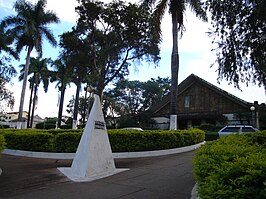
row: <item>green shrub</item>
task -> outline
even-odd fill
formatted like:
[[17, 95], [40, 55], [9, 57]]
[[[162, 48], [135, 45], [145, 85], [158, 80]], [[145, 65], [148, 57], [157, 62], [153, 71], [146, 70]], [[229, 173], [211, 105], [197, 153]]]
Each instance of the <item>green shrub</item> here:
[[18, 133], [14, 132], [8, 132], [4, 134], [4, 136], [7, 144], [6, 147], [10, 149], [24, 150], [35, 151], [53, 151], [53, 142], [54, 138], [53, 134], [52, 134], [45, 132], [22, 132]]
[[0, 152], [2, 152], [4, 150], [5, 146], [6, 145], [4, 136], [0, 134]]
[[4, 129], [9, 128], [11, 127], [8, 125], [0, 125], [0, 129]]
[[266, 198], [266, 148], [265, 146], [266, 132], [260, 132], [258, 133], [250, 133], [238, 135], [233, 135], [225, 136], [215, 141], [208, 142], [197, 151], [194, 161], [194, 171], [198, 185], [198, 193], [200, 198]]
[[82, 133], [82, 129], [47, 129], [49, 130], [45, 130], [45, 132], [50, 133], [54, 135], [65, 133]]
[[219, 136], [218, 132], [206, 132], [205, 135], [205, 141], [211, 141], [216, 140], [220, 137]]
[[200, 129], [206, 132], [217, 132], [224, 126], [218, 126], [211, 124], [210, 124], [206, 123], [208, 124], [203, 124], [199, 126], [195, 127], [196, 128]]
[[56, 128], [56, 124], [54, 123], [44, 122], [40, 122], [42, 123], [37, 123], [36, 125], [36, 129], [55, 129]]
[[124, 152], [139, 151], [156, 150], [174, 148], [174, 144], [176, 141], [176, 136], [172, 133], [168, 132], [148, 131], [124, 130], [113, 130], [108, 132], [110, 142], [112, 150], [115, 152]]
[[72, 127], [72, 125], [70, 124], [64, 124], [66, 125], [61, 125], [60, 128], [63, 129], [71, 129]]
[[8, 129], [0, 129], [0, 134], [10, 133], [11, 132], [19, 134], [22, 133], [44, 133], [47, 131], [40, 129], [18, 129], [10, 128]]
[[189, 130], [166, 131], [160, 130], [143, 131], [129, 130], [110, 130], [108, 131], [110, 143], [113, 151], [116, 152], [124, 152], [139, 151], [158, 150], [174, 148], [186, 146], [195, 144], [204, 141], [205, 134], [202, 130], [196, 129]]
[[[123, 152], [142, 151], [157, 150], [168, 149], [186, 146], [195, 144], [204, 141], [205, 133], [201, 130], [197, 129], [185, 130], [170, 131], [156, 130], [145, 131], [131, 130], [121, 130], [113, 129], [108, 131], [108, 135], [113, 152]], [[82, 129], [76, 130], [71, 129], [67, 130], [57, 129], [59, 130], [52, 129], [48, 130], [28, 129], [23, 130], [8, 130], [2, 133], [6, 137], [7, 147], [11, 149], [15, 149], [35, 151], [45, 151], [68, 152], [75, 152], [79, 143], [81, 137]]]
[[55, 149], [53, 149], [57, 152], [73, 153], [77, 151], [76, 150], [78, 146], [79, 142], [81, 138], [82, 133], [80, 132], [67, 132], [65, 133], [60, 133], [55, 136], [54, 145]]

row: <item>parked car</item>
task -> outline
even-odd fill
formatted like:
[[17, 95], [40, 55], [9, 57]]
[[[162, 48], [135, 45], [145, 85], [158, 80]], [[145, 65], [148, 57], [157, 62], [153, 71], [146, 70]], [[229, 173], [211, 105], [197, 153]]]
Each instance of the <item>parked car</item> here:
[[144, 130], [138, 127], [127, 127], [125, 128], [121, 128], [124, 130], [137, 130], [142, 131]]
[[257, 129], [252, 126], [246, 125], [229, 125], [222, 128], [222, 129], [218, 131], [219, 137], [226, 135], [238, 133], [252, 132], [256, 132], [259, 130]]

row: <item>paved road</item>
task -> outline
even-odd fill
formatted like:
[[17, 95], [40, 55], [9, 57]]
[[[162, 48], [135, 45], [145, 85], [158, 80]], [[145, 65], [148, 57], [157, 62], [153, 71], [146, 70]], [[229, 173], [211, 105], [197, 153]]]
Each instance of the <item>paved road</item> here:
[[85, 198], [92, 199], [172, 199], [186, 199], [190, 198], [191, 191], [195, 183], [195, 180], [192, 171], [192, 161], [195, 151], [178, 154], [148, 158], [116, 159], [115, 162], [117, 168], [129, 168], [130, 170], [102, 179], [91, 182], [85, 182], [77, 183], [69, 180], [57, 170], [57, 167], [67, 167], [71, 165], [71, 161], [67, 160], [58, 160], [46, 159], [30, 158], [7, 155], [2, 154], [0, 158], [0, 166], [3, 172], [0, 178], [0, 198], [14, 198], [19, 199], [23, 198], [50, 199], [81, 199]]

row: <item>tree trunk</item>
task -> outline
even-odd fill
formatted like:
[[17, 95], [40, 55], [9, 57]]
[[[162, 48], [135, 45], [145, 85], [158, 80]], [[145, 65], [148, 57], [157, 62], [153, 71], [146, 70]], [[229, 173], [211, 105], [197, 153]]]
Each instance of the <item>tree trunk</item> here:
[[74, 110], [73, 118], [72, 129], [77, 129], [77, 120], [78, 114], [79, 98], [79, 94], [81, 86], [81, 83], [78, 83], [77, 86], [76, 95], [75, 97]]
[[85, 125], [86, 114], [87, 106], [86, 107], [87, 102], [87, 98], [88, 88], [88, 83], [87, 86], [85, 90], [84, 104], [82, 116], [82, 125]]
[[30, 56], [32, 49], [33, 51], [33, 46], [29, 46], [28, 49], [26, 58], [26, 62], [24, 72], [24, 74], [22, 88], [20, 100], [19, 112], [18, 117], [18, 121], [17, 128], [20, 129], [22, 128], [22, 117], [24, 102], [26, 90], [27, 82], [28, 70], [29, 72]]
[[178, 44], [178, 26], [177, 15], [176, 13], [172, 13], [172, 28], [173, 44], [171, 60], [171, 91], [170, 110], [170, 130], [176, 130], [178, 127], [178, 117], [177, 112], [178, 114], [177, 105], [178, 85], [178, 79], [179, 63]]
[[36, 103], [37, 98], [38, 86], [39, 85], [35, 84], [34, 89], [34, 94], [33, 103], [31, 117], [30, 127], [31, 129], [33, 125], [34, 115]]
[[100, 75], [99, 80], [98, 78], [98, 82], [96, 88], [95, 94], [97, 94], [102, 102], [103, 92], [103, 91], [105, 87], [105, 78], [104, 69], [102, 69]]
[[59, 108], [58, 115], [57, 128], [60, 128], [61, 127], [62, 115], [63, 110], [64, 98], [66, 87], [64, 86], [61, 87], [60, 99]]
[[32, 101], [34, 88], [34, 84], [32, 83], [31, 87], [31, 91], [29, 103], [28, 115], [27, 124], [27, 128], [30, 128], [30, 122], [31, 116], [30, 118], [31, 114], [30, 115], [31, 111], [32, 105], [31, 107], [32, 103]]

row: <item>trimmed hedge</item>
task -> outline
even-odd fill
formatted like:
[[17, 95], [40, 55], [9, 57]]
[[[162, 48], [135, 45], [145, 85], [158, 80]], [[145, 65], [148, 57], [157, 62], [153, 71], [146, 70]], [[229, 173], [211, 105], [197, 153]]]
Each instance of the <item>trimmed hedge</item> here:
[[198, 150], [194, 159], [194, 171], [198, 185], [198, 194], [201, 199], [210, 198], [266, 198], [266, 131], [263, 132], [224, 136], [217, 140], [209, 142], [204, 145]]
[[71, 153], [75, 152], [77, 148], [82, 135], [82, 133], [80, 132], [67, 132], [58, 134], [55, 135], [54, 146], [54, 151], [57, 152]]
[[5, 146], [6, 145], [4, 136], [0, 134], [0, 152], [2, 152], [4, 150]]
[[13, 132], [8, 132], [4, 134], [4, 136], [7, 144], [6, 147], [10, 149], [24, 150], [37, 151], [45, 151], [43, 152], [53, 151], [53, 147], [54, 135], [49, 133], [43, 132], [19, 132], [21, 133]]
[[177, 139], [174, 133], [167, 132], [149, 131], [135, 131], [123, 132], [126, 130], [120, 131], [115, 131], [113, 130], [108, 133], [112, 151], [117, 152], [122, 152], [141, 151], [156, 150], [174, 148], [177, 144]]
[[[108, 130], [108, 134], [111, 146], [113, 152], [126, 152], [139, 151], [158, 150], [174, 148], [186, 146], [195, 144], [204, 141], [205, 135], [204, 131], [197, 129], [184, 130], [172, 131], [152, 131], [124, 130], [120, 130], [112, 129]], [[34, 130], [15, 130], [13, 131], [7, 131], [2, 133], [6, 138], [7, 148], [12, 149], [16, 149], [34, 151], [69, 152], [67, 153], [75, 152], [79, 143], [82, 134], [81, 130]]]

